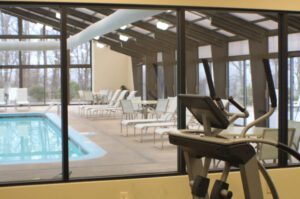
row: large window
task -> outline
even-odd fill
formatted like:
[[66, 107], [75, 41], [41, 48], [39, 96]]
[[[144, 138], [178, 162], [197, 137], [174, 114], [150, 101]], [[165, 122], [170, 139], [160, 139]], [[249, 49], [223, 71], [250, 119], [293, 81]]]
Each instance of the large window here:
[[[251, 77], [250, 60], [243, 60], [241, 61], [233, 61], [229, 62], [229, 73], [228, 77], [229, 83], [229, 96], [233, 96], [235, 100], [239, 102], [241, 104], [246, 107], [250, 115], [245, 121], [242, 119], [237, 120], [235, 123], [239, 125], [244, 125], [254, 120], [254, 116], [253, 114], [254, 110], [253, 105], [252, 84]], [[233, 112], [238, 112], [238, 111], [234, 106], [230, 105], [229, 110]]]
[[[70, 181], [80, 178], [105, 178], [136, 175], [148, 176], [176, 172], [184, 174], [186, 168], [181, 158], [179, 149], [168, 141], [168, 131], [176, 129], [177, 121], [183, 118], [186, 112], [186, 128], [200, 130], [203, 126], [188, 112], [177, 108], [177, 95], [186, 93], [202, 95], [210, 95], [201, 58], [208, 59], [217, 94], [224, 98], [231, 96], [246, 108], [251, 115], [246, 119], [240, 119], [230, 126], [240, 132], [248, 124], [270, 110], [265, 82], [258, 82], [264, 78], [262, 59], [269, 57], [277, 95], [281, 85], [280, 71], [288, 71], [289, 81], [289, 102], [281, 98], [279, 107], [288, 102], [289, 121], [276, 110], [269, 120], [268, 124], [261, 123], [250, 131], [257, 129], [262, 133], [271, 129], [275, 134], [275, 141], [281, 135], [285, 135], [284, 129], [279, 130], [278, 120], [289, 122], [289, 127], [296, 135], [300, 128], [300, 87], [300, 52], [299, 44], [300, 36], [296, 23], [288, 23], [291, 33], [289, 37], [289, 66], [279, 70], [278, 53], [278, 40], [283, 39], [278, 36], [278, 13], [260, 13], [223, 10], [185, 9], [185, 53], [180, 50], [181, 34], [177, 34], [177, 30], [182, 30], [177, 21], [177, 13], [175, 9], [150, 9], [138, 14], [141, 18], [118, 26], [114, 23], [124, 22], [132, 17], [125, 17], [119, 21], [107, 23], [104, 33], [93, 26], [123, 9], [97, 6], [85, 7], [61, 5], [67, 9], [66, 18], [61, 16], [59, 7], [20, 6], [0, 6], [0, 42], [9, 42], [0, 46], [0, 89], [4, 90], [3, 103], [0, 108], [6, 114], [0, 114], [0, 183], [9, 183], [13, 181], [60, 180]], [[128, 122], [127, 119], [160, 119], [169, 123], [165, 125], [153, 126]], [[274, 148], [270, 150], [275, 156], [266, 160], [260, 157], [263, 163], [273, 164], [278, 162], [277, 152]], [[159, 110], [159, 99], [167, 99], [168, 103], [164, 110]], [[138, 9], [127, 7], [124, 13], [137, 15]], [[67, 39], [67, 47], [62, 53], [60, 47], [63, 38]], [[299, 136], [294, 136], [293, 145], [299, 150]], [[124, 98], [131, 101], [130, 112], [124, 104]], [[17, 93], [23, 91], [23, 100], [19, 105]], [[65, 19], [64, 23], [66, 30], [61, 32], [61, 19]], [[229, 112], [239, 112], [233, 106], [229, 105]], [[265, 150], [257, 145], [259, 155]], [[296, 163], [296, 160], [283, 160], [287, 162]], [[220, 168], [225, 165], [221, 163], [216, 166]], [[296, 16], [293, 22], [300, 19]], [[15, 117], [22, 115], [21, 120]], [[84, 32], [89, 27], [91, 31]], [[257, 137], [263, 138], [263, 133]], [[120, 127], [124, 123], [128, 125]]]

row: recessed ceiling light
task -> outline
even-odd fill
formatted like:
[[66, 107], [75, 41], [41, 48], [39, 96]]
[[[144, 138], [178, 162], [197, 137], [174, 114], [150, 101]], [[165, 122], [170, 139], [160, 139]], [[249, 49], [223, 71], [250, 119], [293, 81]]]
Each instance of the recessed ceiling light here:
[[123, 25], [125, 26], [121, 26], [120, 29], [125, 30], [127, 27], [127, 25]]
[[105, 44], [98, 42], [97, 42], [96, 46], [99, 48], [104, 48], [105, 46]]
[[120, 40], [123, 41], [127, 42], [129, 38], [128, 36], [120, 34], [119, 37]]
[[100, 36], [98, 36], [94, 37], [95, 40], [99, 40], [100, 38]]
[[156, 27], [159, 29], [163, 30], [167, 30], [169, 28], [169, 24], [161, 21], [159, 21], [156, 23]]
[[58, 12], [56, 12], [55, 15], [56, 18], [59, 19], [61, 18], [61, 14]]

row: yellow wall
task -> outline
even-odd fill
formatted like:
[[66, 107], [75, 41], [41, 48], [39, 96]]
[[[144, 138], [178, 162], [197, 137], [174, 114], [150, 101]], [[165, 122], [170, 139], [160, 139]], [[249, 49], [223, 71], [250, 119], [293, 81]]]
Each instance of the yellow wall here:
[[[125, 0], [51, 0], [51, 2], [58, 2], [81, 3], [108, 3], [110, 4], [114, 3], [119, 4], [128, 4], [151, 5], [171, 5], [192, 6], [215, 7], [240, 8], [262, 9], [275, 10], [292, 10], [296, 11], [300, 10], [300, 0], [141, 0], [129, 0], [131, 1]], [[50, 1], [44, 0], [18, 0], [18, 2], [44, 2], [48, 3]]]
[[110, 89], [114, 90], [120, 88], [121, 85], [124, 85], [131, 90], [133, 90], [133, 79], [132, 68], [131, 57], [114, 51], [109, 48], [100, 48], [96, 47], [96, 42], [93, 42], [92, 49], [93, 47], [92, 53], [93, 51], [92, 58], [92, 67], [93, 73], [92, 71], [93, 78], [92, 76], [93, 84], [93, 92], [97, 92], [101, 89]]
[[[190, 190], [188, 185], [186, 176], [176, 176], [174, 177], [162, 177], [158, 178], [136, 179], [126, 180], [104, 181], [78, 183], [58, 184], [31, 186], [7, 187], [0, 188], [0, 198], [3, 199], [120, 199], [120, 192], [128, 192], [129, 198], [126, 199], [191, 199]], [[276, 185], [281, 198], [286, 199], [299, 199], [299, 192], [298, 188], [300, 183], [300, 168], [292, 168], [290, 169], [275, 169], [270, 171]], [[240, 176], [238, 172], [230, 174], [229, 178], [230, 188], [234, 193], [234, 199], [243, 199], [242, 185], [240, 180]], [[265, 199], [271, 199], [271, 195], [269, 194], [265, 184], [264, 185]], [[210, 174], [211, 179], [219, 178], [219, 174]]]

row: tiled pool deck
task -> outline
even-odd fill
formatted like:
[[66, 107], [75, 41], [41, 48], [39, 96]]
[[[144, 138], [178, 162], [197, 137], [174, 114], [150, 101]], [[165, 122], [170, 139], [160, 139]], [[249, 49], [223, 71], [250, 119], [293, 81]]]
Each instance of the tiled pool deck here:
[[[70, 126], [81, 134], [87, 137], [95, 143], [103, 148], [107, 153], [106, 155], [100, 158], [88, 160], [74, 161], [70, 161], [71, 178], [84, 177], [91, 177], [115, 175], [124, 175], [140, 173], [149, 173], [171, 171], [176, 171], [176, 162], [177, 150], [175, 146], [170, 145], [167, 141], [163, 150], [153, 146], [153, 133], [146, 135], [143, 143], [138, 142], [131, 132], [128, 137], [125, 137], [120, 134], [120, 118], [100, 118], [91, 120], [79, 116], [77, 106], [69, 106], [69, 126]], [[0, 166], [0, 182], [11, 181], [29, 180], [50, 179], [60, 177], [61, 169], [61, 163], [43, 163], [43, 164], [9, 165], [4, 165]], [[48, 108], [46, 107], [32, 107], [30, 112], [42, 112]], [[8, 108], [6, 113], [11, 113], [16, 112], [14, 108]], [[52, 112], [56, 114], [56, 110], [53, 108]]]

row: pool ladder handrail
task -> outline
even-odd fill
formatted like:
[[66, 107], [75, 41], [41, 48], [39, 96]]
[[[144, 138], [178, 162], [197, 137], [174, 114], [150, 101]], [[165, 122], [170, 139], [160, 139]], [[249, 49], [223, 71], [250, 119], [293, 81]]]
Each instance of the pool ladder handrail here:
[[61, 105], [60, 103], [51, 103], [44, 112], [45, 113], [49, 112], [54, 106], [57, 106], [57, 114], [60, 115], [60, 114], [61, 110], [60, 112], [61, 108], [60, 109]]

